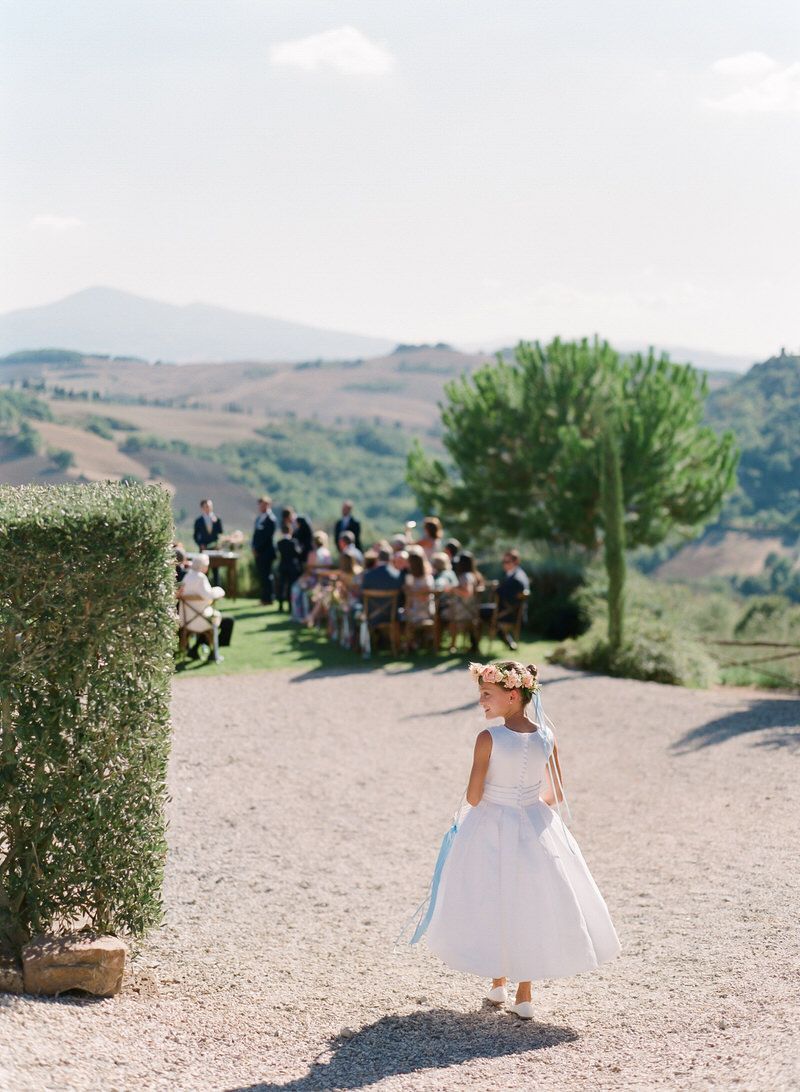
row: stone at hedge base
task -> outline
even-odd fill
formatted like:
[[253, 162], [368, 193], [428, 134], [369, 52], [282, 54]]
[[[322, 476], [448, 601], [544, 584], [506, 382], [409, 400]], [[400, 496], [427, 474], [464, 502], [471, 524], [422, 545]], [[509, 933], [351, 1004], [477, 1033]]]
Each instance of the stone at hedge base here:
[[123, 941], [111, 936], [78, 935], [58, 937], [45, 935], [37, 937], [24, 947], [21, 954], [25, 994], [54, 996], [70, 990], [81, 990], [99, 997], [109, 997], [117, 994], [121, 987], [124, 970], [127, 947]]

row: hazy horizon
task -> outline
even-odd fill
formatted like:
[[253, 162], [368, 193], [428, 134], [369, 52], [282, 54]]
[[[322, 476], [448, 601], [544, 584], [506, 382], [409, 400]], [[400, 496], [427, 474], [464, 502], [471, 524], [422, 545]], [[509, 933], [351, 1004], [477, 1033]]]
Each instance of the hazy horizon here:
[[600, 335], [614, 342], [681, 345], [752, 358], [800, 344], [796, 301], [800, 287], [793, 242], [800, 230], [795, 181], [800, 165], [800, 9], [786, 0], [768, 0], [760, 7], [710, 0], [653, 6], [622, 0], [533, 5], [517, 0], [491, 10], [477, 0], [388, 7], [359, 0], [259, 0], [136, 2], [130, 0], [33, 1], [1, 4], [6, 169], [0, 187], [0, 313], [41, 305], [97, 284], [179, 305], [198, 302], [311, 326], [397, 340], [491, 346], [524, 337]]

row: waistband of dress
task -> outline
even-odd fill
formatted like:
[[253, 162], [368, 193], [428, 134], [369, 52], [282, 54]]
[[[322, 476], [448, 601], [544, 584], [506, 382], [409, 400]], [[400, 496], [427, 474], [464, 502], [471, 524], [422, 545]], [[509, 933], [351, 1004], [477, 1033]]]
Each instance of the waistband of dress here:
[[521, 788], [500, 786], [491, 784], [485, 784], [482, 799], [488, 802], [509, 806], [528, 806], [537, 802], [540, 798], [541, 784]]

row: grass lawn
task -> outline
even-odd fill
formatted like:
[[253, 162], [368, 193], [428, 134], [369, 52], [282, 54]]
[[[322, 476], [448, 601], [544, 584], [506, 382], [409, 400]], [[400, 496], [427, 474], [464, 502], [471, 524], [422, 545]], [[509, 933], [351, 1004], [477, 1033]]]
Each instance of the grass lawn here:
[[[182, 658], [176, 663], [178, 672], [185, 675], [199, 672], [204, 676], [297, 667], [311, 671], [339, 667], [363, 670], [371, 670], [393, 664], [398, 670], [433, 666], [437, 664], [467, 662], [473, 657], [466, 653], [451, 655], [444, 650], [438, 655], [419, 653], [394, 659], [390, 653], [375, 654], [367, 660], [329, 640], [321, 631], [308, 629], [290, 621], [288, 614], [278, 612], [276, 606], [264, 607], [256, 600], [240, 600], [235, 604], [222, 604], [223, 613], [235, 619], [232, 644], [221, 651], [225, 661], [219, 664]], [[524, 663], [542, 663], [546, 655], [555, 645], [554, 641], [523, 641], [513, 657]], [[502, 642], [497, 639], [489, 649], [488, 640], [483, 638], [480, 659], [485, 661], [511, 656]]]

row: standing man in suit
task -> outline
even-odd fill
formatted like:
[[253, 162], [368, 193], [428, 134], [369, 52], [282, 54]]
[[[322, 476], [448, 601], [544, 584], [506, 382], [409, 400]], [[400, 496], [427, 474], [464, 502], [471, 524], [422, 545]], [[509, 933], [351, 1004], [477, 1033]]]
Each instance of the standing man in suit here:
[[252, 547], [261, 587], [261, 605], [271, 605], [274, 597], [272, 570], [276, 556], [274, 537], [277, 521], [271, 507], [271, 497], [263, 496], [258, 499], [258, 509], [252, 539]]
[[347, 500], [342, 504], [342, 515], [335, 525], [334, 541], [338, 544], [344, 531], [350, 531], [354, 537], [354, 543], [357, 549], [363, 554], [363, 548], [361, 542], [361, 523], [352, 515], [353, 505], [352, 501]]
[[[216, 548], [218, 540], [224, 531], [221, 519], [214, 513], [212, 500], [203, 498], [200, 502], [201, 515], [195, 520], [193, 538], [200, 552], [206, 552], [208, 548]], [[214, 586], [219, 584], [219, 569], [215, 567], [211, 569]]]

